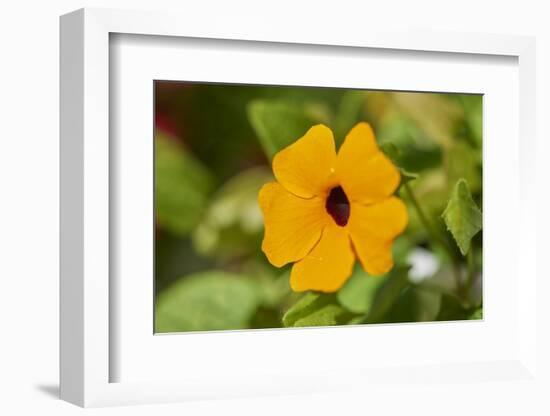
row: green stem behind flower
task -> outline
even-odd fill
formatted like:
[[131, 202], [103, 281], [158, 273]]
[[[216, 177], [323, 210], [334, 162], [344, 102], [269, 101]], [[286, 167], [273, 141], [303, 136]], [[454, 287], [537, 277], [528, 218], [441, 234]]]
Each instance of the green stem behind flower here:
[[474, 281], [475, 271], [475, 261], [473, 253], [473, 247], [470, 247], [470, 249], [467, 254], [468, 273], [466, 283], [466, 295], [469, 297]]

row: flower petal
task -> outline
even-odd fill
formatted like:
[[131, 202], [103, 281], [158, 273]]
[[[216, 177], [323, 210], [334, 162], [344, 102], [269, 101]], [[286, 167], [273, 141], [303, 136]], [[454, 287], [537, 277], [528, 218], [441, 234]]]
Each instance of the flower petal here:
[[262, 248], [268, 259], [274, 266], [281, 267], [287, 263], [296, 261], [305, 257], [319, 240], [324, 226], [329, 218], [326, 212], [323, 199], [318, 197], [307, 199], [300, 198], [287, 191], [283, 186], [275, 182], [271, 182], [264, 185], [259, 192], [259, 204], [264, 216], [265, 231]]
[[326, 292], [334, 292], [341, 288], [348, 278], [351, 276], [355, 259], [348, 233], [344, 227], [340, 227], [333, 223], [329, 223], [324, 229], [320, 241], [307, 256], [295, 264], [292, 269], [290, 279], [291, 289], [297, 292], [308, 290], [312, 290]]
[[400, 172], [378, 147], [372, 130], [369, 124], [361, 122], [354, 127], [347, 135], [344, 142], [339, 150], [337, 158], [336, 171], [342, 187], [350, 200], [367, 204], [379, 201], [393, 194], [400, 182]]
[[367, 206], [357, 203], [352, 203], [349, 221], [347, 226], [356, 252], [363, 267], [369, 274], [378, 275], [388, 272], [393, 266], [393, 261], [391, 249], [393, 239], [403, 232], [408, 222], [408, 215], [406, 205], [397, 197], [390, 197], [379, 203]]
[[275, 177], [287, 190], [302, 198], [310, 198], [316, 195], [322, 195], [326, 193], [334, 174], [336, 159], [335, 145], [332, 132], [329, 128], [323, 125], [317, 125], [310, 128], [305, 135], [292, 144], [276, 154], [272, 164]]

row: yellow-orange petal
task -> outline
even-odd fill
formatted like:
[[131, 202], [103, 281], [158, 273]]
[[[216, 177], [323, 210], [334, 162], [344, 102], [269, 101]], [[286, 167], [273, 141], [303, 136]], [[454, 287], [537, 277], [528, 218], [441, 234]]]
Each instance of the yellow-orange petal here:
[[292, 290], [298, 292], [309, 290], [328, 292], [334, 292], [340, 289], [351, 275], [355, 261], [355, 255], [352, 249], [348, 233], [344, 227], [340, 227], [333, 223], [329, 223], [324, 229], [321, 238], [318, 243], [308, 255], [294, 265], [291, 272], [290, 283]]
[[356, 252], [363, 267], [369, 274], [380, 275], [389, 271], [393, 266], [393, 259], [391, 249], [393, 239], [403, 232], [408, 222], [408, 215], [406, 205], [397, 197], [390, 197], [378, 203], [366, 206], [359, 203], [352, 203], [349, 220], [347, 226]]
[[356, 125], [348, 134], [338, 153], [336, 168], [337, 175], [341, 185], [350, 201], [360, 202], [366, 204], [370, 204], [381, 200], [393, 194], [400, 182], [400, 172], [378, 147], [372, 129], [369, 124], [362, 122]]
[[325, 194], [330, 182], [330, 178], [334, 176], [336, 157], [335, 145], [332, 131], [324, 125], [317, 125], [310, 128], [305, 135], [292, 144], [282, 150], [275, 155], [272, 165], [274, 174], [277, 180], [289, 191], [300, 197], [307, 198]]
[[319, 240], [324, 226], [329, 218], [326, 212], [323, 199], [318, 197], [306, 199], [295, 196], [278, 183], [271, 182], [264, 185], [260, 190], [258, 199], [260, 207], [263, 213], [265, 230], [262, 248], [271, 264], [277, 267], [299, 260], [305, 257]]

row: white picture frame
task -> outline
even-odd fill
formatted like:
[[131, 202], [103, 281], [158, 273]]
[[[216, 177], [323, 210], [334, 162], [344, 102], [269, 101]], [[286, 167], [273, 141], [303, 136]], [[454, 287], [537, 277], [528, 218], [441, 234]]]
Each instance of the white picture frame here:
[[[192, 400], [199, 398], [245, 397], [257, 395], [311, 393], [366, 387], [372, 391], [396, 384], [402, 388], [418, 383], [427, 391], [435, 389], [436, 383], [469, 383], [482, 386], [489, 400], [499, 389], [486, 386], [505, 382], [537, 391], [543, 387], [536, 359], [537, 338], [536, 315], [536, 242], [535, 191], [531, 178], [535, 168], [534, 144], [535, 140], [535, 43], [532, 37], [455, 33], [398, 32], [356, 28], [336, 32], [312, 26], [311, 30], [254, 23], [245, 19], [237, 25], [221, 20], [215, 25], [205, 25], [203, 20], [173, 14], [95, 9], [83, 9], [61, 17], [61, 398], [81, 406], [99, 406]], [[132, 373], [133, 366], [140, 365], [135, 358], [127, 360], [125, 377], [113, 369], [130, 356], [127, 349], [112, 346], [120, 334], [139, 348], [148, 341], [128, 334], [116, 294], [123, 287], [109, 278], [117, 272], [116, 252], [112, 251], [114, 230], [125, 232], [115, 223], [121, 217], [114, 214], [113, 201], [117, 199], [120, 188], [112, 185], [120, 160], [113, 155], [110, 137], [114, 135], [112, 95], [117, 87], [113, 85], [111, 56], [113, 39], [127, 35], [154, 36], [157, 43], [177, 39], [201, 39], [224, 40], [224, 44], [255, 45], [261, 51], [262, 45], [275, 44], [282, 54], [293, 45], [302, 45], [297, 55], [310, 48], [327, 47], [333, 52], [356, 50], [408, 51], [449, 57], [466, 56], [473, 63], [485, 56], [514, 58], [519, 90], [515, 128], [513, 135], [519, 147], [516, 166], [508, 174], [519, 185], [511, 194], [517, 196], [512, 214], [516, 217], [516, 238], [511, 249], [515, 275], [522, 269], [522, 279], [517, 291], [511, 290], [517, 281], [512, 279], [503, 296], [514, 296], [513, 329], [502, 328], [501, 321], [487, 319], [483, 326], [446, 326], [446, 332], [464, 331], [464, 336], [486, 336], [492, 321], [498, 328], [498, 333], [510, 341], [489, 359], [490, 349], [476, 357], [476, 351], [456, 362], [447, 355], [441, 355], [433, 362], [418, 357], [416, 361], [370, 363], [354, 368], [342, 360], [327, 361], [314, 371], [311, 365], [285, 367], [284, 360], [274, 362], [280, 371], [266, 368], [263, 373], [238, 374], [232, 368], [207, 368], [199, 362], [185, 377], [175, 368], [154, 375], [150, 367], [141, 378]], [[359, 341], [357, 327], [337, 333], [328, 328], [286, 331], [202, 334], [203, 340], [218, 345], [224, 342], [236, 348], [244, 342], [256, 343], [268, 338], [285, 338], [289, 341], [329, 343], [336, 337], [346, 336], [350, 341]], [[192, 344], [191, 338], [154, 337], [151, 330], [150, 337], [172, 349]], [[426, 326], [403, 325], [400, 334], [424, 331], [428, 337], [433, 328]], [[512, 140], [502, 152], [512, 157], [515, 151]], [[140, 305], [137, 297], [124, 304]], [[193, 347], [200, 351], [206, 344], [198, 343]], [[251, 84], [263, 80], [246, 78]], [[388, 331], [378, 328], [382, 338]], [[171, 378], [168, 371], [179, 372]], [[399, 89], [399, 84], [385, 87]], [[383, 342], [378, 346], [383, 355]], [[152, 350], [136, 350], [150, 354]], [[135, 334], [143, 333], [141, 326]]]

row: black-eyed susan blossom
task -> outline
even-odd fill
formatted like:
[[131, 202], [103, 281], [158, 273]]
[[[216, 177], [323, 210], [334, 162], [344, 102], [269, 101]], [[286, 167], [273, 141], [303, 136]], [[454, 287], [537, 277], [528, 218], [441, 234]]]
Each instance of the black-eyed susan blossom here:
[[276, 181], [265, 184], [259, 192], [259, 203], [264, 217], [265, 231], [262, 248], [270, 263], [277, 267], [294, 262], [290, 278], [291, 289], [298, 292], [308, 290], [335, 292], [350, 278], [357, 257], [367, 273], [374, 275], [384, 274], [393, 267], [392, 244], [395, 238], [402, 233], [408, 222], [407, 208], [400, 199], [393, 195], [400, 182], [400, 172], [378, 147], [371, 127], [366, 123], [359, 123], [349, 132], [337, 154], [332, 131], [324, 125], [316, 125], [309, 129], [305, 135], [275, 155], [272, 166]]

